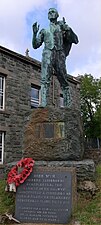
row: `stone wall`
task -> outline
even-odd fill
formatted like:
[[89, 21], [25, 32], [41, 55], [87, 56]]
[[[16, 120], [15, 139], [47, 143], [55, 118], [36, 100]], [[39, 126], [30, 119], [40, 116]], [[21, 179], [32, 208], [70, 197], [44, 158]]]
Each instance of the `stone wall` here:
[[[5, 101], [5, 110], [1, 111], [0, 109], [0, 130], [5, 132], [5, 136], [4, 157], [4, 163], [6, 163], [19, 160], [23, 155], [23, 144], [24, 136], [25, 122], [33, 110], [31, 110], [31, 83], [38, 85], [40, 85], [40, 74], [41, 66], [40, 62], [29, 57], [26, 57], [14, 52], [3, 47], [0, 47], [0, 73], [1, 73], [5, 76], [6, 80]], [[68, 81], [71, 87], [72, 103], [72, 107], [74, 111], [78, 109], [79, 111], [80, 109], [79, 98], [79, 84], [72, 76], [68, 75]], [[55, 107], [59, 107], [59, 96], [61, 92], [59, 85], [59, 83], [55, 76], [54, 91], [54, 97], [53, 94], [51, 96], [53, 102], [54, 99], [53, 106]]]
[[26, 114], [31, 112], [31, 103], [30, 99], [31, 88], [31, 84], [32, 80], [33, 82], [40, 79], [40, 64], [32, 60], [22, 56], [16, 53], [11, 52], [1, 48], [0, 51], [0, 70], [5, 77], [5, 73], [6, 75], [6, 80], [5, 84], [6, 88], [5, 93], [5, 109], [4, 111], [0, 111], [0, 129], [1, 131], [5, 131], [5, 136], [4, 157], [4, 163], [10, 162], [14, 160], [15, 161], [21, 159], [22, 155], [23, 137], [24, 119], [26, 116]]

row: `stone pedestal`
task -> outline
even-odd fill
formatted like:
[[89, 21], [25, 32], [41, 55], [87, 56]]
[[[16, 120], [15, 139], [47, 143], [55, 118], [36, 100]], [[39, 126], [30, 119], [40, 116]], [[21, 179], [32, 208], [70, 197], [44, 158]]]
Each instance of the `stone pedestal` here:
[[30, 119], [26, 123], [25, 131], [24, 148], [24, 157], [31, 157], [35, 160], [57, 161], [58, 160], [82, 160], [83, 156], [84, 149], [83, 144], [83, 135], [80, 116], [80, 111], [67, 108], [58, 108], [49, 107], [45, 108], [39, 108], [35, 110], [33, 110], [31, 115], [26, 119]]

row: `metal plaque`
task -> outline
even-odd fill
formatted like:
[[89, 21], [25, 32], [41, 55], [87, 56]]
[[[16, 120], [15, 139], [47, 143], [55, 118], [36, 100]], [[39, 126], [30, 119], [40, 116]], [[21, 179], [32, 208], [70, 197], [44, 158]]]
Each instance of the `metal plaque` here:
[[15, 218], [21, 222], [30, 223], [51, 223], [58, 224], [60, 223], [65, 224], [70, 220], [72, 209], [72, 173], [69, 171], [63, 170], [65, 171], [54, 171], [50, 170], [50, 171], [43, 169], [45, 170], [41, 169], [33, 170], [33, 171], [26, 181], [18, 187], [16, 195], [16, 203], [15, 214]]
[[44, 132], [44, 137], [47, 138], [54, 138], [54, 124], [50, 123], [44, 123], [43, 126], [44, 131], [43, 134]]

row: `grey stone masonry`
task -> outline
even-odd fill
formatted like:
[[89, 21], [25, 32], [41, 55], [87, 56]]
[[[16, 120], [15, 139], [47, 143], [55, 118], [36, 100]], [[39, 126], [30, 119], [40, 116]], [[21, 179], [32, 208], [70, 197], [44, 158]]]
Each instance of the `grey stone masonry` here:
[[[1, 46], [0, 47], [0, 74], [4, 75], [5, 77], [5, 108], [4, 110], [0, 110], [0, 131], [4, 131], [5, 132], [4, 151], [4, 164], [7, 163], [15, 161], [20, 160], [23, 155], [23, 145], [25, 125], [26, 118], [30, 115], [32, 111], [31, 108], [31, 83], [35, 84], [40, 86], [40, 78], [41, 64], [40, 62], [29, 57], [23, 56], [20, 54], [16, 53]], [[75, 79], [72, 76], [68, 75], [68, 81], [71, 87], [72, 92], [71, 93], [73, 101], [72, 102], [72, 106], [73, 110], [80, 110], [79, 91], [79, 82]], [[57, 107], [59, 106], [59, 100], [58, 98], [61, 92], [58, 82], [55, 77], [54, 90], [54, 100]]]
[[40, 81], [40, 63], [31, 59], [29, 59], [26, 57], [20, 55], [4, 48], [0, 47], [0, 73], [5, 76], [5, 108], [4, 110], [0, 110], [0, 129], [1, 131], [5, 131], [5, 135], [4, 158], [4, 163], [10, 162], [21, 159], [22, 155], [23, 137], [24, 119], [26, 114], [30, 112], [31, 112], [31, 84], [32, 80], [35, 84], [36, 83], [36, 79]]

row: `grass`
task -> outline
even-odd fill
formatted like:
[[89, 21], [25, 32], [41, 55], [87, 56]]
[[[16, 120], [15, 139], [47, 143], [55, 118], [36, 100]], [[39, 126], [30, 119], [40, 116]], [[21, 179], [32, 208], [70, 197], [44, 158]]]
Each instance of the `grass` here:
[[7, 213], [12, 213], [14, 212], [15, 202], [15, 193], [5, 192], [6, 182], [5, 180], [0, 180], [0, 215]]
[[98, 165], [96, 169], [96, 184], [98, 188], [98, 190], [95, 196], [92, 197], [89, 193], [79, 193], [78, 196], [78, 202], [77, 209], [73, 216], [75, 219], [79, 221], [81, 225], [101, 225], [101, 165]]
[[[79, 221], [80, 223], [80, 225], [101, 225], [101, 164], [97, 166], [96, 171], [96, 184], [98, 188], [97, 194], [92, 197], [90, 194], [82, 192], [83, 193], [78, 193], [78, 202], [76, 211], [74, 213], [73, 217], [73, 221]], [[15, 193], [5, 192], [6, 181], [2, 180], [0, 182], [0, 215], [4, 214], [5, 212], [13, 214], [14, 213], [15, 201]]]

